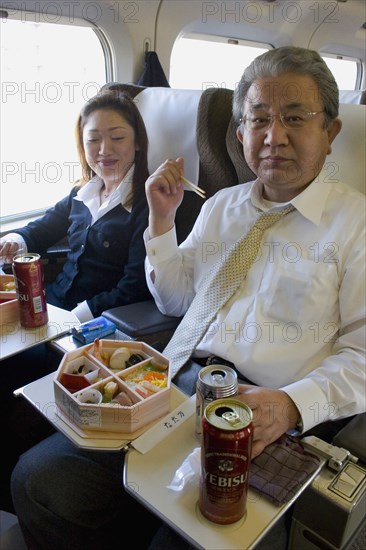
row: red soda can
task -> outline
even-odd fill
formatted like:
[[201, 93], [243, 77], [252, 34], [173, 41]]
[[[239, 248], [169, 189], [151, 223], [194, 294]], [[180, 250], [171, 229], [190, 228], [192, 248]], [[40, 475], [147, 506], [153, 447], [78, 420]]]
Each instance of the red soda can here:
[[43, 268], [39, 254], [31, 253], [22, 253], [14, 256], [12, 267], [15, 281], [17, 298], [19, 304], [20, 320], [20, 324], [26, 328], [33, 328], [45, 325], [48, 321], [47, 305], [45, 296]]
[[199, 509], [204, 516], [211, 521], [220, 524], [230, 524], [238, 521], [245, 516], [247, 498], [250, 462], [253, 434], [252, 411], [247, 405], [235, 399], [226, 398], [214, 401], [206, 406], [202, 422], [201, 459], [201, 471], [199, 493]]

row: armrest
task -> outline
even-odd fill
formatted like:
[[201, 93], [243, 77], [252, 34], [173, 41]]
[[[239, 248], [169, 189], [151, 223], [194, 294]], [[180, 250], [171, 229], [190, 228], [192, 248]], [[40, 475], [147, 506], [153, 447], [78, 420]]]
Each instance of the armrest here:
[[42, 255], [42, 261], [44, 273], [45, 282], [48, 283], [54, 281], [60, 271], [62, 271], [63, 266], [66, 260], [69, 249], [66, 237], [54, 245], [48, 248]]
[[159, 351], [163, 349], [170, 339], [181, 319], [181, 318], [164, 315], [157, 309], [154, 299], [124, 306], [114, 308], [104, 311], [102, 315], [115, 323], [118, 329], [130, 339], [142, 341], [150, 345]]
[[336, 434], [332, 441], [334, 445], [344, 448], [349, 451], [361, 461], [366, 464], [366, 413], [362, 413], [355, 416], [349, 423]]

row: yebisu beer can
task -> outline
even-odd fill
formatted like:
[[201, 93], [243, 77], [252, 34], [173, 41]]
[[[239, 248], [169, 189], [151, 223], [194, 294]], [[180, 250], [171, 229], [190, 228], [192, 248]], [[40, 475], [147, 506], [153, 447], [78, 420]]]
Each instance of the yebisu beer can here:
[[227, 398], [214, 401], [206, 406], [202, 423], [201, 454], [201, 471], [199, 491], [199, 508], [202, 514], [211, 521], [220, 524], [229, 524], [239, 521], [246, 514], [246, 508], [250, 462], [253, 434], [252, 411], [248, 406], [236, 399]]
[[15, 282], [17, 298], [19, 304], [20, 324], [26, 328], [32, 328], [45, 325], [48, 321], [47, 305], [45, 295], [43, 267], [42, 266], [40, 255], [33, 253], [22, 253], [17, 255], [13, 259], [12, 268]]

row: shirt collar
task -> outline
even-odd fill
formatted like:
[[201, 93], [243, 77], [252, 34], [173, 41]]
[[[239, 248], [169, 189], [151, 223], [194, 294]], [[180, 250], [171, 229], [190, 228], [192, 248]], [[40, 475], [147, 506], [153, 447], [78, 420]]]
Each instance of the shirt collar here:
[[[134, 165], [132, 165], [125, 176], [121, 181], [117, 188], [113, 192], [108, 202], [109, 206], [114, 205], [121, 204], [127, 211], [131, 212], [132, 209], [130, 205], [126, 206], [126, 201], [131, 192], [132, 188], [134, 169]], [[99, 192], [103, 184], [102, 179], [96, 175], [83, 186], [79, 190], [74, 199], [84, 202], [86, 205], [92, 201], [97, 195], [99, 199]]]
[[[321, 172], [305, 190], [288, 202], [290, 202], [303, 216], [316, 225], [320, 223], [321, 217], [325, 207], [326, 201], [330, 191], [329, 173], [323, 168]], [[255, 180], [244, 199], [250, 199], [252, 203], [256, 208], [263, 209], [268, 209], [263, 205], [262, 196], [262, 185], [259, 180]]]

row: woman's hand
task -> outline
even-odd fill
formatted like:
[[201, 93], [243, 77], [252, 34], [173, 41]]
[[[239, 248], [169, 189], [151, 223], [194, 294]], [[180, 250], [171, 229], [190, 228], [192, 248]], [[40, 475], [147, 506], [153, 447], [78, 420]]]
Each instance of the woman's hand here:
[[237, 398], [242, 401], [250, 407], [253, 413], [254, 434], [252, 452], [252, 458], [256, 457], [263, 451], [265, 447], [277, 440], [282, 434], [295, 427], [300, 418], [300, 414], [295, 404], [289, 396], [283, 391], [243, 384], [239, 384], [239, 393]]
[[13, 258], [18, 252], [20, 248], [19, 244], [10, 239], [8, 241], [5, 235], [0, 241], [0, 256], [4, 263], [11, 263]]
[[184, 162], [182, 158], [178, 158], [175, 160], [168, 159], [146, 180], [146, 193], [150, 211], [149, 216], [149, 234], [151, 238], [164, 234], [174, 226], [176, 212], [183, 199], [184, 192], [183, 183], [181, 179], [184, 168]]

